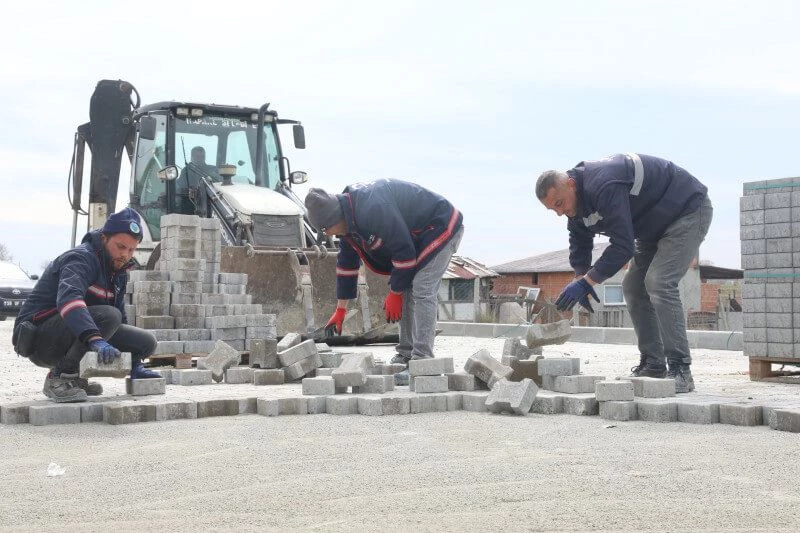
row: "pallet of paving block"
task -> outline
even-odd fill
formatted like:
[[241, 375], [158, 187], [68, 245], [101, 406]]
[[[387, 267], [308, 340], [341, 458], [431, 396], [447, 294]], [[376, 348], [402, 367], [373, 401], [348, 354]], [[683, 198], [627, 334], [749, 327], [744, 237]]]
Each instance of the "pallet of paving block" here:
[[[788, 383], [800, 383], [800, 358], [757, 357], [750, 356], [749, 359], [749, 373], [751, 381], [764, 381]], [[785, 365], [789, 367], [781, 370], [773, 370], [773, 365]]]
[[167, 366], [172, 366], [177, 369], [190, 369], [193, 365], [193, 357], [201, 354], [181, 353], [179, 354], [166, 354], [152, 355], [148, 358], [150, 367]]

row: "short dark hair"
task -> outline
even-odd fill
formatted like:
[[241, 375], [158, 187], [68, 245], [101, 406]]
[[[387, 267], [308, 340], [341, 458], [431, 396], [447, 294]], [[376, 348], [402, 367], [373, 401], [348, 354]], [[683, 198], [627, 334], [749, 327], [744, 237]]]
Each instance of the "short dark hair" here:
[[558, 170], [549, 170], [542, 173], [537, 180], [535, 188], [535, 194], [539, 200], [543, 200], [547, 195], [550, 189], [559, 185], [569, 179], [569, 175], [566, 172]]

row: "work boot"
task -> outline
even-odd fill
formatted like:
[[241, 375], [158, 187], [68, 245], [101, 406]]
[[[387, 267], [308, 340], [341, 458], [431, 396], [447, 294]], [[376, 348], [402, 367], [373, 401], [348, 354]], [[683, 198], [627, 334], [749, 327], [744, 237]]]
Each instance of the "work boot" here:
[[650, 362], [649, 361], [646, 355], [642, 354], [640, 357], [640, 363], [631, 369], [631, 377], [641, 377], [664, 378], [667, 376], [667, 370], [665, 366], [661, 365], [655, 365]]
[[432, 359], [434, 357], [432, 356], [423, 356], [415, 355], [410, 358], [410, 360]]
[[84, 378], [80, 378], [78, 374], [69, 374], [61, 373], [61, 378], [71, 379], [75, 385], [84, 390], [88, 396], [98, 396], [102, 394], [103, 388], [101, 384], [96, 382], [91, 382]]
[[695, 386], [689, 365], [682, 365], [669, 370], [669, 377], [674, 378], [676, 386], [676, 393], [687, 393], [695, 390]]
[[74, 378], [68, 378], [60, 376], [54, 377], [52, 371], [47, 374], [43, 389], [43, 393], [54, 402], [59, 403], [67, 403], [82, 402], [87, 400], [87, 393], [81, 387], [77, 385]]
[[140, 361], [133, 361], [130, 376], [131, 379], [146, 379], [161, 378], [161, 375], [144, 367], [144, 364]]
[[410, 357], [408, 357], [399, 353], [397, 353], [390, 361], [391, 364], [403, 364], [407, 366], [409, 361]]

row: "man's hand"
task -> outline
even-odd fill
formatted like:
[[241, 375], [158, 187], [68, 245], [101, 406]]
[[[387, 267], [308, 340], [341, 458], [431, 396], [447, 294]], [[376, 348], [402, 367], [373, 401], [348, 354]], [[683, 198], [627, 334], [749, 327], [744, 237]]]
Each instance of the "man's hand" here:
[[563, 312], [572, 309], [576, 303], [579, 303], [590, 312], [594, 312], [588, 297], [590, 295], [599, 303], [599, 298], [593, 288], [585, 278], [579, 278], [566, 286], [561, 293], [555, 303], [558, 310]]
[[89, 342], [89, 347], [91, 351], [97, 352], [100, 361], [106, 364], [110, 363], [120, 356], [121, 352], [103, 339], [99, 338]]
[[346, 309], [342, 307], [337, 307], [327, 323], [325, 328], [325, 332], [326, 336], [331, 337], [335, 334], [341, 335], [343, 326], [343, 322], [345, 318], [346, 313]]
[[396, 292], [390, 290], [390, 291], [385, 300], [383, 306], [385, 310], [387, 322], [397, 322], [402, 318], [403, 295], [402, 293]]

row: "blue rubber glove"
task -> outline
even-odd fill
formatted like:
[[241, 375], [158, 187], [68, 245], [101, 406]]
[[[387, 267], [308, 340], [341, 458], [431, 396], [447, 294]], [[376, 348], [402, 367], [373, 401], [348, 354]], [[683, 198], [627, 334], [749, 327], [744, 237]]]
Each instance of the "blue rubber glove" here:
[[555, 303], [558, 310], [563, 312], [572, 309], [576, 303], [579, 303], [592, 314], [594, 311], [587, 296], [591, 295], [599, 304], [599, 298], [591, 285], [582, 277], [572, 282], [565, 287], [559, 296]]
[[121, 352], [102, 338], [88, 342], [90, 350], [98, 353], [99, 360], [105, 364], [110, 363], [117, 358], [121, 356]]

